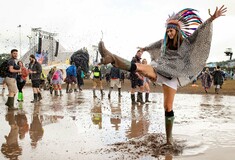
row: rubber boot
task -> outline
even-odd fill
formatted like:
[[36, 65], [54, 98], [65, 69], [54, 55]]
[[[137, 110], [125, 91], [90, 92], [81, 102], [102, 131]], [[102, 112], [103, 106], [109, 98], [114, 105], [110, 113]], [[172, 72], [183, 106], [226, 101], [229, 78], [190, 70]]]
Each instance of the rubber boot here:
[[142, 92], [138, 92], [137, 97], [137, 102], [138, 102], [142, 104], [144, 104]]
[[131, 94], [131, 98], [132, 104], [136, 104], [135, 99], [135, 94]]
[[103, 89], [100, 90], [101, 96], [105, 95], [104, 94]]
[[25, 101], [24, 100], [24, 96], [22, 91], [21, 93], [21, 102]]
[[59, 90], [60, 92], [60, 96], [63, 96], [62, 91], [63, 90]]
[[18, 96], [17, 101], [20, 102], [21, 102], [21, 92], [18, 92]]
[[49, 89], [50, 91], [51, 96], [53, 93], [53, 87], [51, 85]]
[[67, 84], [66, 87], [66, 93], [69, 93], [69, 84]]
[[166, 112], [165, 110], [165, 121], [166, 137], [167, 143], [165, 144], [169, 145], [172, 145], [173, 141], [172, 136], [172, 131], [174, 119], [174, 114], [173, 110], [169, 112]]
[[121, 88], [118, 88], [118, 96], [121, 97]]
[[18, 110], [18, 108], [15, 108], [14, 105], [14, 97], [8, 97], [7, 103], [5, 105], [9, 106], [8, 107], [8, 110]]
[[58, 94], [58, 90], [55, 90], [54, 92], [55, 96], [60, 96]]
[[42, 96], [40, 92], [38, 94], [38, 101], [42, 100]]
[[145, 93], [145, 102], [147, 103], [152, 101], [149, 101], [149, 93]]
[[111, 94], [113, 87], [111, 87], [109, 88], [108, 99], [112, 98], [111, 97]]
[[102, 56], [101, 61], [102, 64], [106, 64], [113, 63], [116, 67], [124, 70], [132, 72], [137, 70], [135, 69], [137, 68], [135, 64], [114, 54], [113, 54], [105, 48], [103, 41], [100, 41], [98, 47], [98, 49], [101, 55]]
[[30, 102], [32, 103], [36, 103], [38, 100], [38, 94], [36, 93], [34, 93], [34, 100]]
[[217, 88], [215, 90], [216, 95], [217, 94], [219, 94], [219, 90], [221, 89]]
[[96, 98], [97, 97], [95, 93], [95, 89], [93, 89], [93, 98]]

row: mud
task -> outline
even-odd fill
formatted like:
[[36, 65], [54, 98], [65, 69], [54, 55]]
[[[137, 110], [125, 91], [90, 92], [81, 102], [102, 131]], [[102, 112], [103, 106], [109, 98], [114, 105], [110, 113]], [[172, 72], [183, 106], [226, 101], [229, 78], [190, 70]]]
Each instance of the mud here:
[[233, 96], [213, 95], [199, 95], [177, 94], [175, 98], [174, 108], [175, 114], [175, 120], [173, 128], [173, 134], [174, 142], [172, 147], [162, 145], [166, 143], [165, 138], [164, 113], [163, 106], [163, 95], [160, 93], [154, 93], [150, 94], [151, 103], [142, 105], [131, 105], [129, 92], [123, 92], [121, 98], [118, 98], [116, 91], [112, 92], [112, 100], [107, 99], [107, 90], [102, 98], [98, 91], [97, 94], [98, 98], [93, 99], [91, 90], [83, 90], [82, 92], [65, 94], [61, 97], [52, 97], [48, 91], [43, 91], [43, 100], [35, 104], [30, 103], [33, 97], [31, 88], [25, 88], [25, 98], [24, 102], [14, 104], [21, 109], [17, 111], [9, 112], [4, 105], [7, 97], [0, 97], [0, 142], [1, 148], [0, 159], [54, 159], [58, 160], [71, 159], [150, 159], [166, 160], [179, 159], [181, 157], [201, 156], [199, 154], [206, 154], [208, 150], [230, 147], [231, 148], [235, 146], [235, 100]]

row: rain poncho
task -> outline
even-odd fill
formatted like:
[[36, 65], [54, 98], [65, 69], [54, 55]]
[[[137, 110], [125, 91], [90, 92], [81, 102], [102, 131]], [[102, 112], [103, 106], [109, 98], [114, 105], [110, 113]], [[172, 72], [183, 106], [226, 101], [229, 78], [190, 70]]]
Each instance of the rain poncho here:
[[176, 50], [169, 50], [167, 47], [164, 54], [163, 51], [163, 40], [160, 40], [146, 47], [145, 46], [145, 50], [149, 52], [151, 57], [151, 64], [155, 70], [155, 72], [165, 77], [174, 78], [178, 78], [179, 86], [183, 86], [193, 81], [203, 68], [209, 55], [211, 43], [212, 35], [212, 23], [210, 19], [208, 20], [201, 24], [198, 28], [193, 34], [188, 37], [184, 39], [180, 47]]

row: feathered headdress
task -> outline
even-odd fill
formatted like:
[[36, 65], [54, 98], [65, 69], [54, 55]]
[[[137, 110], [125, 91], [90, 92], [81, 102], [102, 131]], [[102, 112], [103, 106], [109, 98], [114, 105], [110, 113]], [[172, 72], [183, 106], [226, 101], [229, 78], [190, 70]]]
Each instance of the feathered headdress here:
[[173, 28], [178, 27], [183, 37], [185, 38], [192, 34], [192, 32], [196, 30], [198, 26], [202, 23], [202, 19], [194, 12], [197, 12], [197, 10], [190, 8], [186, 8], [180, 11], [176, 14], [174, 13], [170, 16], [169, 17], [166, 22], [166, 27], [169, 28]]
[[[166, 22], [166, 29], [173, 28], [178, 30], [179, 31], [178, 34], [180, 34], [185, 38], [186, 38], [190, 35], [197, 29], [200, 24], [202, 24], [202, 19], [194, 12], [197, 12], [197, 10], [190, 8], [186, 8], [180, 11], [176, 14], [174, 13], [170, 16], [169, 17]], [[163, 54], [165, 54], [166, 45], [168, 36], [166, 32], [165, 34], [164, 41], [164, 47]], [[177, 37], [180, 38], [180, 36]], [[179, 42], [178, 45], [180, 44]]]

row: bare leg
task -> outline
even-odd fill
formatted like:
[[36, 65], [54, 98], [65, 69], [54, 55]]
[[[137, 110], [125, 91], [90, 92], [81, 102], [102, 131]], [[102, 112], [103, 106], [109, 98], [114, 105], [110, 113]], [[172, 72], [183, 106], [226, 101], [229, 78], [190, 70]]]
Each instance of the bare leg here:
[[100, 53], [102, 57], [101, 62], [103, 64], [114, 63], [114, 65], [118, 68], [128, 71], [132, 72], [133, 71], [137, 71], [144, 75], [145, 76], [149, 78], [153, 81], [155, 81], [157, 77], [155, 71], [151, 65], [142, 64], [136, 63], [137, 64], [133, 64], [129, 61], [114, 54], [113, 54], [105, 48], [104, 43], [101, 41], [99, 44], [98, 48]]
[[165, 85], [163, 85], [164, 102], [165, 116], [165, 122], [166, 134], [167, 144], [172, 144], [172, 131], [174, 118], [173, 105], [174, 97], [176, 93], [176, 90], [169, 87]]

